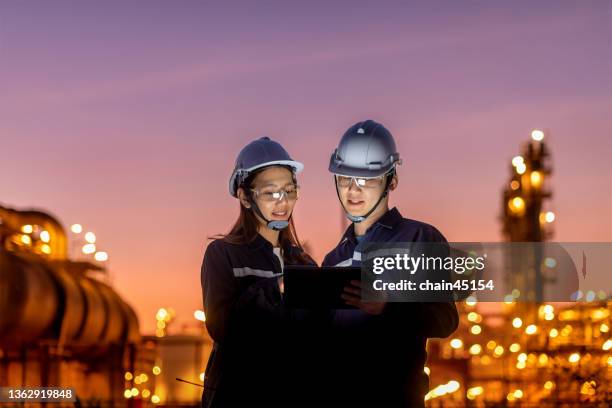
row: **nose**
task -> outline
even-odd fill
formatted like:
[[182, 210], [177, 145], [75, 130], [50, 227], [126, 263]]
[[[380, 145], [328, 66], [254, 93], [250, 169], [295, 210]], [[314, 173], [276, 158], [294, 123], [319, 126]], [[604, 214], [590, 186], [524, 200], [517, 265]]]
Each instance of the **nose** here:
[[355, 178], [351, 178], [351, 181], [349, 185], [349, 191], [360, 191], [361, 189], [358, 185], [356, 180]]

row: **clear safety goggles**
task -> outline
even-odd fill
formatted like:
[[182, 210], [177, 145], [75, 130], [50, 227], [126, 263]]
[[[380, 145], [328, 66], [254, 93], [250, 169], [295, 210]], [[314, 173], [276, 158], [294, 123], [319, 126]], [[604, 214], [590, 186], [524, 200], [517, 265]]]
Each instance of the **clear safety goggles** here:
[[254, 194], [255, 198], [258, 198], [266, 202], [270, 202], [281, 201], [284, 197], [288, 200], [296, 200], [299, 195], [299, 185], [295, 184], [279, 190], [272, 187], [266, 187], [259, 189], [250, 189]]
[[381, 186], [383, 183], [387, 174], [384, 175], [370, 178], [366, 177], [347, 176], [339, 175], [335, 175], [336, 182], [339, 187], [345, 188], [349, 188], [353, 182], [359, 188], [375, 188]]

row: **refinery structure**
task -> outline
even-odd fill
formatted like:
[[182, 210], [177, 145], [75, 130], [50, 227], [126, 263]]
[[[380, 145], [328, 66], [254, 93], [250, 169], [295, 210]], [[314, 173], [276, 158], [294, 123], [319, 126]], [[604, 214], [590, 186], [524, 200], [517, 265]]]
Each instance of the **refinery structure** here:
[[[205, 315], [197, 310], [193, 316], [200, 321], [201, 333], [169, 333], [174, 315], [171, 305], [158, 309], [156, 332], [149, 335], [140, 334], [138, 318], [129, 303], [122, 299], [109, 283], [106, 264], [109, 255], [98, 248], [95, 235], [77, 224], [70, 226], [67, 232], [54, 216], [42, 211], [13, 209], [0, 205], [0, 387], [73, 387], [79, 400], [63, 405], [100, 407], [199, 406], [205, 367], [212, 345], [203, 323]], [[428, 361], [424, 371], [430, 376], [430, 390], [425, 399], [429, 407], [549, 407], [610, 406], [612, 368], [609, 294], [603, 291], [583, 293], [573, 302], [555, 304], [543, 302], [541, 288], [546, 287], [547, 272], [554, 274], [555, 260], [546, 258], [527, 274], [504, 277], [509, 294], [494, 312], [484, 310], [475, 296], [457, 303], [461, 322], [458, 331], [447, 339], [428, 341]], [[518, 155], [511, 159], [509, 177], [502, 190], [500, 219], [505, 242], [544, 242], [552, 237], [556, 214], [551, 210], [552, 190], [550, 180], [552, 173], [551, 157], [545, 132], [534, 130]], [[78, 256], [68, 250], [76, 239]]]
[[194, 406], [200, 403], [201, 388], [190, 384], [177, 382], [175, 378], [202, 379], [201, 371], [210, 348], [210, 341], [204, 329], [201, 336], [185, 335], [167, 336], [166, 325], [172, 321], [172, 309], [160, 308], [157, 314], [158, 328], [156, 335], [144, 336], [140, 333], [138, 318], [132, 308], [108, 283], [105, 264], [109, 254], [96, 249], [96, 236], [91, 232], [85, 233], [80, 225], [71, 225], [72, 236], [84, 239], [79, 249], [84, 259], [74, 260], [69, 257], [69, 241], [66, 231], [56, 218], [45, 212], [33, 210], [18, 210], [0, 206], [0, 387], [72, 387], [78, 399], [74, 402], [53, 403], [57, 406], [132, 407], [161, 405], [174, 406]]

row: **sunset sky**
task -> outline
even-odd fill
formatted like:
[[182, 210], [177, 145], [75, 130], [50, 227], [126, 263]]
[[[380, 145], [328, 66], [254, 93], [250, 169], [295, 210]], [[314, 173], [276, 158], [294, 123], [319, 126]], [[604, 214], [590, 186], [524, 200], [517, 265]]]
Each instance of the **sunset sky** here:
[[33, 207], [51, 212], [66, 225], [78, 222], [97, 234], [99, 246], [109, 252], [111, 276], [117, 289], [138, 312], [143, 332], [152, 332], [158, 307], [170, 306], [177, 310], [179, 322], [194, 322], [193, 311], [201, 306], [200, 267], [208, 236], [227, 231], [238, 213], [238, 203], [228, 194], [227, 183], [237, 151], [252, 139], [265, 135], [281, 142], [306, 168], [299, 180], [303, 191], [295, 213], [299, 234], [319, 261], [340, 237], [341, 216], [327, 164], [340, 135], [354, 122], [370, 118], [384, 123], [394, 135], [405, 164], [399, 168], [400, 186], [390, 199], [406, 216], [436, 225], [450, 241], [500, 241], [500, 194], [509, 173], [510, 161], [534, 127], [546, 129], [554, 164], [552, 209], [557, 215], [555, 234], [556, 241], [612, 241], [612, 74], [612, 2], [513, 2], [505, 5], [489, 2], [307, 2], [225, 2], [221, 5], [203, 2], [13, 2], [0, 2], [0, 204], [20, 209]]

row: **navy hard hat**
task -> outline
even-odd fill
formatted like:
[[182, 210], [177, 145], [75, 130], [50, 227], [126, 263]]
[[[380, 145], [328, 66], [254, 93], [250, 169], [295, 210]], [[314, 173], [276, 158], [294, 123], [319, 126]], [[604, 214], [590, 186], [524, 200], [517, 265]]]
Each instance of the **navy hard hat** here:
[[342, 137], [337, 148], [331, 155], [329, 166], [329, 172], [340, 175], [362, 177], [377, 177], [385, 174], [392, 170], [397, 164], [401, 164], [401, 160], [392, 134], [381, 124], [371, 120], [367, 120], [355, 124], [348, 129]]
[[247, 145], [241, 150], [236, 159], [234, 168], [229, 181], [229, 191], [232, 196], [237, 197], [237, 190], [252, 173], [258, 169], [273, 165], [289, 166], [295, 174], [299, 172], [304, 168], [303, 164], [292, 159], [289, 154], [279, 143], [272, 140], [268, 137], [262, 137], [253, 141]]

